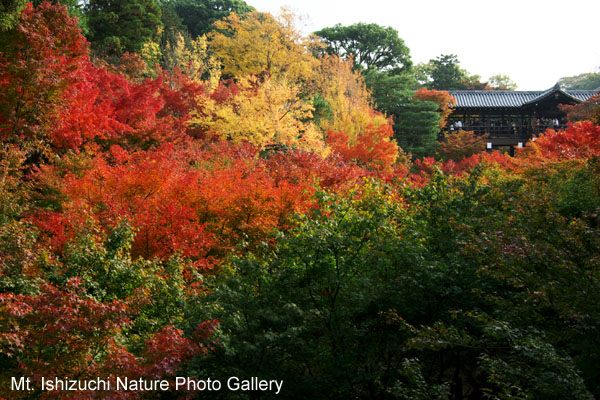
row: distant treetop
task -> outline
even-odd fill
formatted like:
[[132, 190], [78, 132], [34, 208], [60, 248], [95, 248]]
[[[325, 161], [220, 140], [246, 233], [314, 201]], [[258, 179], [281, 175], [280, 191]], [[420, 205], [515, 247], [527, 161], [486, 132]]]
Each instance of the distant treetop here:
[[229, 16], [233, 11], [240, 16], [255, 9], [242, 0], [172, 0], [169, 4], [175, 11], [186, 27], [193, 38], [206, 34], [213, 30], [212, 24]]
[[412, 66], [409, 49], [398, 35], [398, 31], [391, 27], [385, 27], [372, 23], [358, 23], [348, 26], [343, 26], [339, 24], [314, 32], [321, 37], [328, 46], [328, 53], [348, 57], [353, 57], [355, 68], [383, 70], [395, 70], [402, 71], [409, 70]]
[[111, 56], [119, 56], [126, 52], [140, 52], [146, 42], [158, 40], [161, 26], [161, 10], [153, 0], [133, 0], [127, 1], [91, 0], [86, 7], [86, 14], [88, 19], [89, 31], [88, 38], [92, 44], [93, 49], [103, 54]]
[[600, 88], [600, 67], [597, 72], [588, 73], [584, 73], [574, 76], [564, 77], [559, 80], [559, 84], [561, 88], [565, 89], [580, 90], [591, 90], [595, 89]]
[[456, 55], [452, 54], [443, 54], [425, 64], [419, 64], [416, 68], [416, 75], [421, 84], [430, 89], [441, 90], [486, 90], [505, 89], [509, 90], [516, 85], [512, 82], [508, 76], [499, 74], [494, 76], [492, 81], [488, 82], [483, 82], [480, 75], [470, 73], [460, 67], [460, 63]]

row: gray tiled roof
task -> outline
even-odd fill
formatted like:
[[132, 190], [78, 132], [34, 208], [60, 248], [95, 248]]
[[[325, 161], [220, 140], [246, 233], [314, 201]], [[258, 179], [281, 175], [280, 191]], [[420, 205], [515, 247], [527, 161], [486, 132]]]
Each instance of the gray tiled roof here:
[[455, 108], [518, 108], [524, 105], [538, 101], [556, 92], [560, 92], [569, 97], [579, 102], [587, 100], [594, 95], [598, 94], [598, 90], [564, 90], [554, 87], [545, 91], [514, 91], [498, 90], [494, 91], [488, 90], [462, 90], [448, 91], [457, 101]]

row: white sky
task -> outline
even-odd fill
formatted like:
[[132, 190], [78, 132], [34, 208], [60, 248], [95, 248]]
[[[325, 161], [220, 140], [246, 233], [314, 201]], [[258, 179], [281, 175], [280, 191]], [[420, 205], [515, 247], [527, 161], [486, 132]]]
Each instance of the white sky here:
[[562, 77], [597, 71], [600, 64], [600, 0], [570, 0], [566, 1], [548, 0], [506, 0], [500, 1], [476, 0], [315, 0], [245, 0], [258, 10], [277, 14], [282, 6], [288, 6], [297, 14], [307, 16], [305, 34], [339, 23], [349, 25], [357, 22], [374, 23], [395, 28], [410, 50], [412, 59], [415, 64], [428, 61], [442, 54], [457, 54], [461, 67], [473, 74], [479, 74], [485, 80], [495, 73], [507, 74], [519, 85], [518, 90], [543, 90], [551, 87]]

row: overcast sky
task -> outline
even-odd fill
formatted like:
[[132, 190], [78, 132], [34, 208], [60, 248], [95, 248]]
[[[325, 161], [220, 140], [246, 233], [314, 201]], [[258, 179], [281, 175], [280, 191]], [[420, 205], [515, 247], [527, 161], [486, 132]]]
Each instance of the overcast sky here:
[[258, 10], [277, 14], [282, 6], [289, 6], [295, 13], [308, 17], [303, 31], [307, 33], [339, 23], [349, 25], [357, 22], [374, 23], [395, 28], [410, 49], [413, 63], [425, 62], [442, 54], [457, 54], [461, 67], [473, 74], [480, 74], [485, 81], [491, 75], [500, 73], [507, 74], [518, 84], [520, 90], [543, 90], [552, 86], [562, 77], [597, 71], [600, 64], [600, 0], [570, 0], [566, 1], [514, 0], [493, 1], [479, 0], [411, 0], [407, 1], [373, 0], [245, 0]]

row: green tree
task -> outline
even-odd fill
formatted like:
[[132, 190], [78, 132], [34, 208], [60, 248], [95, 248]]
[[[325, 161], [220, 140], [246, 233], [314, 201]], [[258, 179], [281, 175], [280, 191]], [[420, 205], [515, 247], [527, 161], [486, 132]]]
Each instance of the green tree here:
[[[394, 320], [389, 314], [396, 306], [403, 309], [425, 292], [414, 286], [410, 295], [405, 297], [407, 284], [403, 277], [405, 267], [416, 261], [422, 245], [405, 231], [412, 239], [399, 244], [397, 227], [410, 225], [410, 216], [402, 212], [402, 207], [376, 185], [364, 187], [364, 197], [347, 200], [321, 193], [318, 198], [319, 208], [298, 220], [295, 232], [280, 237], [281, 245], [273, 252], [267, 249], [265, 254], [234, 260], [230, 276], [218, 278], [208, 300], [221, 324], [223, 343], [209, 360], [200, 362], [205, 372], [217, 377], [235, 376], [247, 378], [253, 376], [284, 380], [284, 390], [277, 397], [286, 399], [303, 398], [323, 399], [362, 398], [381, 398], [410, 371], [402, 362], [409, 352], [405, 346], [411, 334], [409, 324]], [[443, 391], [444, 386], [408, 383], [409, 389], [434, 393]], [[419, 374], [420, 368], [413, 364], [414, 373]], [[431, 284], [424, 279], [418, 281], [425, 286]]]
[[506, 74], [496, 74], [491, 76], [488, 82], [489, 86], [495, 90], [514, 90], [517, 88], [517, 84]]
[[183, 37], [187, 43], [190, 41], [188, 30], [176, 12], [173, 5], [170, 3], [160, 3], [161, 13], [161, 18], [163, 29], [160, 41], [161, 50], [163, 55], [165, 50], [170, 42], [172, 44], [179, 40], [179, 36]]
[[445, 55], [442, 54], [435, 59], [430, 60], [427, 64], [421, 64], [417, 66], [415, 73], [417, 80], [424, 86], [430, 89], [441, 90], [488, 90], [492, 89], [487, 82], [482, 82], [480, 75], [470, 73], [460, 67], [458, 58], [455, 54]]
[[140, 52], [145, 44], [149, 42], [157, 42], [160, 36], [160, 30], [162, 26], [160, 9], [153, 0], [134, 0], [125, 2], [105, 0], [90, 0], [86, 7], [86, 13], [88, 18], [89, 30], [88, 37], [94, 50], [109, 57], [121, 55], [125, 52]]
[[0, 32], [6, 31], [12, 28], [17, 25], [22, 11], [24, 9], [27, 2], [26, 0], [2, 0], [0, 3]]
[[407, 72], [394, 74], [388, 71], [380, 72], [373, 70], [369, 70], [364, 73], [366, 83], [374, 100], [376, 109], [393, 118], [394, 122], [394, 137], [401, 148], [406, 151], [411, 152], [415, 156], [433, 155], [435, 150], [439, 131], [440, 114], [438, 112], [438, 106], [431, 102], [413, 99], [414, 90], [418, 85], [413, 74]]
[[400, 106], [411, 99], [418, 85], [414, 77], [411, 73], [393, 73], [389, 71], [377, 71], [372, 69], [364, 72], [365, 83], [371, 94], [377, 110], [383, 112], [388, 115], [397, 115]]
[[328, 46], [328, 53], [353, 58], [355, 68], [368, 69], [404, 71], [410, 70], [412, 63], [409, 50], [394, 28], [381, 26], [376, 24], [357, 23], [349, 26], [343, 26], [339, 24], [318, 31], [314, 33], [321, 37]]
[[477, 74], [470, 74], [465, 70], [463, 70], [466, 76], [461, 83], [462, 89], [469, 90], [493, 90], [488, 84], [488, 82], [482, 82], [482, 77]]
[[[438, 129], [431, 128], [436, 118], [430, 111], [431, 107], [427, 107], [422, 104], [413, 104], [414, 89], [417, 84], [412, 74], [406, 72], [398, 74], [391, 73], [387, 71], [380, 72], [375, 70], [369, 70], [364, 73], [366, 84], [371, 93], [376, 109], [393, 118], [394, 122], [394, 136], [398, 144], [403, 150], [412, 152], [416, 155], [421, 155], [433, 149], [437, 135]], [[416, 139], [421, 135], [428, 136], [426, 148], [420, 149]], [[439, 115], [436, 120], [439, 124]], [[414, 136], [413, 140], [409, 136]], [[429, 139], [434, 139], [431, 143]]]
[[[197, 319], [216, 318], [221, 322], [220, 344], [212, 355], [195, 365], [206, 374], [220, 378], [230, 376], [284, 379], [284, 390], [277, 398], [398, 398], [402, 399], [529, 398], [563, 398], [591, 400], [597, 391], [597, 342], [594, 338], [599, 321], [598, 295], [599, 291], [597, 255], [600, 236], [588, 213], [600, 204], [596, 166], [565, 166], [549, 172], [546, 166], [527, 178], [498, 173], [494, 168], [477, 170], [467, 177], [453, 178], [434, 171], [423, 188], [369, 181], [345, 196], [317, 193], [318, 206], [296, 220], [292, 231], [280, 234], [276, 248], [265, 247], [233, 261], [226, 274], [210, 279], [206, 310]], [[585, 182], [584, 201], [571, 191]]]
[[437, 139], [440, 132], [440, 117], [437, 104], [429, 101], [413, 100], [399, 107], [395, 119], [394, 129], [395, 133], [394, 137], [401, 148], [417, 157], [431, 156], [435, 153], [437, 146]]
[[[66, 286], [69, 279], [77, 277], [83, 280], [83, 284], [90, 296], [101, 302], [137, 299], [137, 305], [141, 307], [140, 314], [135, 321], [137, 334], [148, 334], [157, 330], [168, 324], [183, 322], [184, 306], [188, 300], [185, 291], [184, 271], [191, 266], [184, 260], [175, 256], [164, 262], [156, 259], [151, 261], [141, 258], [133, 259], [130, 254], [135, 232], [128, 223], [123, 221], [106, 234], [99, 234], [100, 229], [91, 222], [81, 229], [76, 239], [67, 243], [64, 253], [59, 261], [51, 262], [41, 267], [48, 273], [46, 277], [49, 282], [60, 287]], [[140, 300], [141, 292], [148, 301]]]
[[573, 76], [561, 78], [558, 82], [562, 89], [583, 90], [591, 90], [595, 89], [600, 88], [600, 67], [597, 72], [585, 73]]
[[255, 9], [242, 0], [173, 0], [167, 4], [175, 10], [175, 11], [183, 23], [187, 28], [192, 38], [207, 34], [213, 30], [212, 24], [229, 16], [233, 12], [242, 15]]
[[445, 90], [454, 90], [463, 88], [463, 82], [467, 77], [465, 71], [461, 69], [456, 55], [451, 54], [449, 55], [441, 55], [436, 58], [429, 61], [430, 67], [428, 71], [429, 78], [430, 80], [427, 85], [428, 89]]

